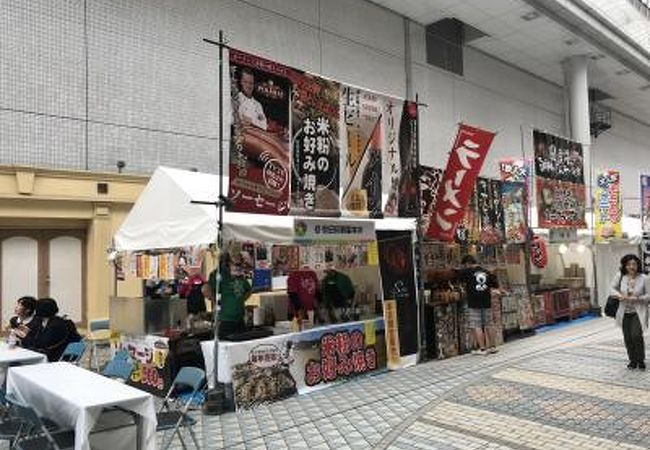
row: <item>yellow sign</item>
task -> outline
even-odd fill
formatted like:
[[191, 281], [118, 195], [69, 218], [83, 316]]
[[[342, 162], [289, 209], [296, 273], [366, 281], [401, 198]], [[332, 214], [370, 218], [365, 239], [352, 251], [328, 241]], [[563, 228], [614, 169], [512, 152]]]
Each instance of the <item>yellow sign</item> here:
[[401, 360], [399, 338], [398, 328], [397, 309], [396, 300], [385, 300], [383, 305], [384, 307], [384, 313], [387, 353], [387, 364], [390, 369], [395, 369], [401, 367]]
[[375, 241], [368, 243], [368, 265], [371, 266], [377, 266], [379, 263], [378, 245], [376, 241]]
[[376, 329], [374, 320], [364, 322], [364, 328], [365, 342], [366, 346], [371, 346], [376, 344]]

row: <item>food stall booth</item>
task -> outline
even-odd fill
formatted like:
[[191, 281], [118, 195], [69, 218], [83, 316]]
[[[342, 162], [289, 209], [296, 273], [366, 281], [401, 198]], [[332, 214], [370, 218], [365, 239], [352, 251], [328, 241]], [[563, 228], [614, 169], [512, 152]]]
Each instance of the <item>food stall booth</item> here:
[[[416, 350], [408, 355], [400, 351], [397, 308], [395, 302], [384, 305], [376, 228], [410, 233], [415, 227], [415, 221], [406, 219], [374, 220], [329, 218], [325, 219], [224, 213], [222, 250], [211, 246], [217, 235], [217, 207], [191, 203], [195, 201], [209, 202], [217, 196], [219, 176], [159, 167], [115, 237], [115, 250], [121, 254], [123, 277], [162, 278], [163, 271], [178, 278], [178, 270], [171, 270], [170, 265], [183, 265], [184, 273], [207, 280], [221, 252], [230, 256], [232, 272], [246, 278], [253, 289], [246, 301], [245, 331], [218, 343], [218, 381], [231, 389], [236, 407], [245, 408], [320, 388], [350, 377], [386, 368], [395, 368], [414, 363]], [[164, 347], [164, 336], [170, 328], [180, 328], [191, 323], [173, 312], [183, 308], [175, 305], [167, 316], [176, 320], [151, 322], [146, 305], [150, 300], [143, 295], [141, 299], [111, 298], [111, 327], [128, 335], [123, 342], [137, 353], [148, 353], [136, 349], [144, 342], [152, 342], [153, 352]], [[197, 357], [206, 367], [210, 385], [214, 387], [214, 336], [204, 334]], [[128, 311], [144, 318], [144, 329], [133, 329], [127, 319]], [[403, 339], [408, 342], [418, 330], [403, 328]], [[176, 294], [156, 300], [172, 304], [178, 301]], [[342, 286], [352, 286], [345, 298], [339, 298]], [[138, 261], [145, 256], [159, 259], [157, 263]], [[151, 359], [167, 358], [172, 368], [176, 366], [166, 354]], [[297, 302], [312, 304], [307, 308], [296, 307]], [[141, 280], [145, 292], [148, 281]], [[410, 277], [415, 278], [410, 264]]]

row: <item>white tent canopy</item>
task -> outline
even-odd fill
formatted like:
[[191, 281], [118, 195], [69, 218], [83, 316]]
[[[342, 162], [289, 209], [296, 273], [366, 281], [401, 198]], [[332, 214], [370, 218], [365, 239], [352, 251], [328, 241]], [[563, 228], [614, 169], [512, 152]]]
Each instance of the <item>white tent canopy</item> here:
[[[218, 211], [216, 206], [190, 203], [196, 201], [212, 202], [218, 200], [219, 177], [215, 175], [181, 170], [164, 167], [159, 167], [154, 173], [129, 214], [114, 237], [115, 251], [136, 251], [177, 248], [199, 245], [207, 245], [216, 242]], [[284, 244], [293, 242], [294, 217], [224, 212], [223, 236], [224, 241], [233, 240]], [[392, 219], [375, 220], [376, 229], [391, 230], [415, 230], [415, 219]], [[228, 177], [222, 177], [223, 193], [228, 193]]]
[[[115, 251], [135, 251], [176, 248], [199, 245], [207, 245], [216, 242], [218, 211], [216, 206], [193, 204], [192, 201], [201, 201], [212, 202], [218, 199], [219, 179], [216, 175], [159, 167], [154, 173], [129, 214], [114, 237]], [[293, 218], [284, 216], [273, 216], [224, 212], [224, 239], [236, 238], [243, 241], [256, 241], [276, 243], [290, 243], [293, 235]], [[227, 178], [224, 178], [224, 193], [227, 193]]]

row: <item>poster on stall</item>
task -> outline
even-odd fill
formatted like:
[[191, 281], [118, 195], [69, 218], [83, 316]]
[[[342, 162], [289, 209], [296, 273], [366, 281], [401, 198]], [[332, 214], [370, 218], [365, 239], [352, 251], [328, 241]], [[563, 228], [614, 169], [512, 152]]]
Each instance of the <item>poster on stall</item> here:
[[504, 242], [504, 235], [503, 208], [501, 200], [501, 182], [497, 180], [493, 180], [482, 178], [478, 178], [476, 187], [478, 207], [480, 222], [480, 242], [487, 244], [497, 244]]
[[229, 188], [230, 210], [239, 212], [284, 215], [289, 213], [290, 163], [290, 124], [292, 85], [290, 79], [294, 70], [277, 63], [233, 49], [230, 49], [230, 68], [232, 117], [229, 176], [230, 184]]
[[349, 323], [318, 328], [314, 330], [275, 336], [241, 343], [226, 348], [227, 356], [231, 369], [235, 403], [238, 409], [245, 409], [321, 389], [332, 384], [387, 367], [384, 319], [375, 319], [370, 321]]
[[537, 178], [538, 227], [543, 228], [586, 228], [585, 212], [586, 204], [585, 195], [585, 185], [569, 183], [541, 178]]
[[[382, 289], [384, 299], [391, 299], [395, 302], [399, 348], [399, 354], [403, 357], [416, 354], [418, 350], [418, 334], [417, 291], [415, 277], [415, 268], [413, 258], [412, 233], [408, 231], [389, 231], [379, 230], [377, 234]], [[386, 301], [383, 309], [386, 311]]]
[[650, 272], [650, 232], [642, 232], [641, 249], [641, 255], [643, 271], [646, 274]]
[[416, 103], [391, 99], [387, 99], [384, 116], [385, 117], [386, 141], [383, 158], [384, 162], [384, 189], [388, 194], [384, 210], [384, 217], [416, 217], [418, 213], [417, 196], [419, 170], [418, 165], [418, 112]]
[[641, 212], [642, 228], [643, 232], [650, 232], [650, 175], [642, 175], [640, 179], [641, 181], [640, 194], [641, 192]]
[[340, 87], [338, 83], [302, 72], [295, 80], [292, 106], [293, 150], [291, 193], [291, 214], [313, 216], [340, 216], [339, 184], [340, 178], [340, 141], [339, 137], [340, 101]]
[[475, 186], [475, 182], [494, 138], [495, 133], [466, 125], [461, 123], [452, 148], [437, 197], [435, 214], [431, 219], [430, 225], [427, 235], [428, 239], [449, 242], [454, 240], [456, 229], [463, 219], [466, 209]]
[[539, 177], [577, 184], [584, 184], [584, 162], [582, 145], [565, 139], [536, 130], [534, 130], [533, 137], [535, 164], [535, 174]]
[[368, 242], [376, 240], [375, 229], [375, 222], [371, 220], [331, 220], [323, 219], [297, 218], [294, 223], [294, 240], [302, 242], [308, 241], [353, 242]]
[[505, 238], [507, 243], [522, 243], [526, 242], [527, 232], [526, 222], [527, 208], [527, 202], [526, 185], [521, 182], [503, 182], [501, 192], [505, 226]]
[[435, 209], [435, 203], [443, 173], [441, 169], [420, 165], [419, 176], [419, 181], [421, 212], [421, 231], [424, 235], [430, 226], [430, 219]]
[[382, 158], [384, 139], [383, 127], [384, 121], [382, 113], [384, 101], [384, 97], [371, 92], [347, 86], [341, 86], [341, 103], [343, 119], [341, 136], [344, 159], [342, 166], [341, 182], [343, 194], [342, 201], [342, 214], [350, 216], [382, 218]]
[[172, 379], [171, 369], [168, 356], [169, 352], [168, 338], [150, 335], [144, 336], [136, 336], [122, 335], [120, 342], [120, 348], [127, 351], [131, 359], [134, 363], [134, 369], [127, 383], [132, 386], [158, 396], [164, 396], [168, 391], [171, 385]]
[[595, 230], [595, 239], [597, 243], [607, 242], [613, 239], [617, 239], [622, 237], [622, 201], [620, 181], [620, 172], [613, 170], [607, 170], [597, 174], [596, 181]]
[[526, 183], [530, 176], [530, 164], [522, 158], [517, 159], [515, 158], [508, 158], [499, 160], [500, 179], [504, 182], [513, 182]]

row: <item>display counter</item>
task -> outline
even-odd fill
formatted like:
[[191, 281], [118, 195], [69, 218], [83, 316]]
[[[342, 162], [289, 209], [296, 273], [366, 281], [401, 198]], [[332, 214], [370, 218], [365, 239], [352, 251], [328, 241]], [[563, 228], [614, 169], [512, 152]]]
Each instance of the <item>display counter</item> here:
[[[232, 386], [235, 404], [239, 408], [248, 408], [261, 403], [276, 401], [297, 394], [307, 393], [355, 376], [387, 368], [384, 321], [382, 317], [368, 320], [329, 325], [302, 331], [242, 342], [220, 341], [218, 356], [218, 381]], [[214, 373], [214, 341], [203, 341], [201, 345], [208, 375]], [[214, 377], [209, 375], [209, 385], [214, 386]]]
[[187, 310], [186, 299], [175, 297], [157, 299], [137, 297], [111, 297], [109, 308], [112, 329], [126, 334], [143, 336], [143, 335], [160, 333], [170, 328], [174, 328], [180, 324], [184, 324], [187, 316]]

